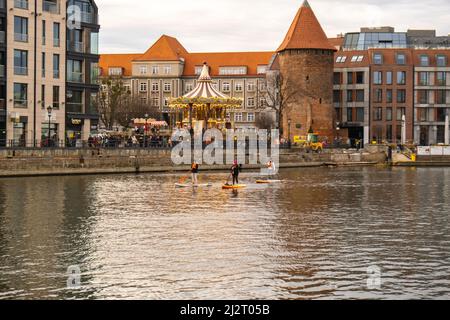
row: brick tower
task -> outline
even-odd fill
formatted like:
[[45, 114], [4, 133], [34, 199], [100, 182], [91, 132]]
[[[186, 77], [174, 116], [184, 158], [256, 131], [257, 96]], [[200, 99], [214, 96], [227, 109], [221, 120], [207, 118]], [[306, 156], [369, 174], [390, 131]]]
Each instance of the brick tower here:
[[324, 137], [328, 138], [330, 142], [334, 140], [336, 128], [333, 104], [333, 80], [334, 54], [336, 50], [330, 43], [308, 2], [305, 1], [296, 16], [281, 46], [277, 49], [280, 72], [281, 95], [284, 101], [282, 114], [283, 136], [289, 140], [296, 136], [306, 136], [310, 130]]

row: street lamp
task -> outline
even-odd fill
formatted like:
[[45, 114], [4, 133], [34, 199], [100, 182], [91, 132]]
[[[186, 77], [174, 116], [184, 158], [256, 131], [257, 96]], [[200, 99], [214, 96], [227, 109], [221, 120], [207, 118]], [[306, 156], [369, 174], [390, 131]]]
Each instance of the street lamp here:
[[147, 125], [149, 115], [147, 114], [145, 114], [145, 118], [144, 133], [144, 148], [148, 147], [147, 146], [147, 127], [148, 123]]
[[291, 140], [291, 126], [292, 120], [290, 119], [288, 119], [288, 146], [290, 150], [291, 148], [292, 143]]
[[51, 121], [52, 113], [53, 109], [51, 105], [50, 104], [47, 108], [48, 118], [49, 119], [48, 126], [48, 132], [47, 147], [50, 147], [50, 143], [51, 127]]

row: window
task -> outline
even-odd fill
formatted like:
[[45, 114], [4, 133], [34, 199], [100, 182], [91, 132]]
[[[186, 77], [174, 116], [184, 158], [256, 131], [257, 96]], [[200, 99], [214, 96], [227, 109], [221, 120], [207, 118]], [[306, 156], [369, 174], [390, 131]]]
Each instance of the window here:
[[405, 117], [406, 115], [406, 108], [402, 107], [401, 108], [397, 108], [397, 121], [402, 121], [404, 115]]
[[253, 113], [248, 113], [247, 116], [247, 121], [250, 122], [254, 122], [255, 120], [255, 114]]
[[45, 45], [46, 43], [46, 22], [44, 19], [42, 22], [42, 45]]
[[333, 77], [333, 81], [334, 85], [340, 85], [341, 83], [341, 73], [339, 72], [334, 72]]
[[247, 85], [247, 91], [251, 92], [255, 91], [255, 83], [253, 82], [248, 82]]
[[420, 65], [424, 67], [428, 67], [429, 65], [429, 57], [426, 55], [421, 55], [420, 58]]
[[28, 42], [28, 19], [23, 17], [15, 16], [14, 19], [14, 37], [15, 41], [22, 42]]
[[146, 105], [147, 103], [147, 98], [145, 97], [141, 97], [140, 100], [141, 105]]
[[60, 87], [58, 86], [53, 86], [53, 108], [55, 109], [59, 109], [60, 103]]
[[383, 98], [383, 90], [381, 89], [375, 89], [374, 94], [374, 102], [379, 103], [381, 103]]
[[268, 66], [266, 65], [258, 65], [257, 70], [257, 74], [266, 74], [267, 72]]
[[43, 11], [51, 13], [59, 14], [60, 13], [58, 0], [44, 0], [43, 3]]
[[27, 108], [28, 104], [28, 86], [27, 84], [19, 83], [14, 83], [14, 107], [17, 108]]
[[164, 74], [166, 75], [170, 75], [172, 72], [172, 67], [170, 66], [165, 66], [164, 69]]
[[393, 126], [391, 125], [387, 125], [386, 128], [386, 139], [389, 141], [387, 142], [392, 142], [393, 132]]
[[356, 108], [356, 121], [359, 122], [364, 122], [365, 116], [365, 112], [364, 108]]
[[446, 91], [444, 90], [436, 90], [436, 104], [446, 104]]
[[159, 92], [159, 83], [157, 82], [153, 82], [152, 85], [152, 92]]
[[255, 107], [255, 98], [253, 97], [249, 97], [247, 100], [247, 106], [250, 107]]
[[391, 89], [387, 89], [386, 92], [386, 103], [392, 103], [393, 101], [393, 90]]
[[375, 71], [373, 74], [374, 78], [373, 80], [374, 84], [379, 85], [383, 84], [382, 83], [382, 72], [378, 71]]
[[108, 69], [108, 72], [109, 76], [121, 76], [123, 71], [122, 72], [122, 68], [116, 67], [112, 67]]
[[339, 90], [334, 90], [333, 93], [333, 102], [336, 103], [340, 103], [341, 101], [342, 96], [341, 95], [341, 91]]
[[260, 107], [265, 107], [267, 103], [266, 99], [263, 97], [261, 98], [260, 99]]
[[446, 114], [446, 109], [444, 108], [436, 108], [436, 121], [439, 122], [445, 122]]
[[53, 26], [53, 46], [55, 47], [59, 47], [60, 45], [60, 23], [54, 23]]
[[364, 102], [365, 98], [365, 91], [363, 90], [356, 90], [356, 101], [359, 102]]
[[28, 0], [15, 0], [14, 3], [14, 7], [16, 8], [28, 10], [29, 7]]
[[417, 111], [418, 109], [418, 114], [417, 116], [419, 121], [424, 121], [422, 122], [428, 121], [428, 109], [426, 108], [418, 108]]
[[225, 92], [229, 92], [230, 90], [230, 83], [228, 82], [224, 82], [222, 86], [223, 91]]
[[169, 98], [165, 97], [167, 98], [164, 98], [164, 105], [165, 107], [169, 106]]
[[382, 119], [382, 108], [380, 107], [376, 107], [378, 108], [374, 108], [374, 120], [377, 121], [381, 121]]
[[353, 72], [348, 72], [347, 75], [347, 84], [352, 84], [354, 83], [353, 76]]
[[200, 75], [203, 69], [203, 66], [196, 66], [195, 69], [195, 75]]
[[246, 75], [247, 73], [247, 67], [242, 66], [240, 67], [220, 67], [219, 70], [219, 74], [222, 75]]
[[364, 72], [357, 72], [356, 75], [356, 83], [359, 84], [364, 84]]
[[240, 92], [243, 90], [242, 83], [238, 82], [235, 84], [235, 91]]
[[82, 71], [82, 67], [83, 61], [81, 60], [68, 59], [67, 62], [67, 79], [69, 82], [73, 82], [82, 83], [84, 80]]
[[353, 108], [347, 108], [347, 122], [353, 122]]
[[400, 71], [398, 72], [397, 73], [397, 84], [400, 85], [406, 85], [406, 72], [404, 71]]
[[397, 103], [405, 103], [406, 101], [406, 90], [402, 89], [398, 90], [397, 91]]
[[45, 85], [41, 85], [41, 99], [40, 104], [41, 102], [41, 108], [44, 109], [45, 109], [46, 97], [45, 90], [46, 92], [46, 87]]
[[353, 56], [351, 60], [351, 62], [354, 62], [352, 63], [357, 62], [358, 58], [358, 56]]
[[140, 85], [140, 92], [147, 92], [147, 82], [141, 82]]
[[141, 66], [140, 69], [140, 74], [143, 75], [147, 74], [147, 66]]
[[159, 98], [155, 97], [153, 97], [152, 100], [152, 106], [157, 107], [159, 107]]
[[347, 57], [345, 56], [338, 56], [336, 59], [336, 63], [342, 63], [346, 62]]
[[235, 122], [242, 122], [243, 118], [243, 117], [242, 113], [235, 113]]
[[392, 121], [393, 117], [393, 111], [392, 107], [387, 107], [386, 110], [386, 121]]
[[362, 62], [364, 58], [364, 56], [353, 56], [351, 60], [352, 63], [358, 62]]
[[427, 90], [419, 90], [417, 91], [418, 99], [418, 103], [421, 104], [428, 104], [429, 102], [429, 91]]
[[54, 79], [59, 79], [60, 75], [60, 55], [58, 54], [54, 54], [53, 57], [53, 73]]
[[152, 66], [152, 73], [153, 75], [157, 75], [159, 72], [159, 67], [157, 66]]
[[437, 55], [436, 58], [436, 62], [438, 67], [446, 67], [447, 65], [447, 61], [446, 56], [442, 55]]
[[436, 72], [436, 85], [441, 86], [445, 86], [446, 84], [446, 72]]
[[392, 85], [393, 83], [393, 73], [391, 71], [387, 71], [386, 74], [386, 84], [388, 85]]
[[164, 92], [171, 92], [171, 83], [166, 83], [168, 82], [164, 83]]
[[14, 50], [14, 74], [17, 75], [27, 75], [28, 73], [28, 51], [22, 50], [16, 50], [18, 49]]
[[42, 72], [42, 78], [46, 77], [45, 76], [46, 70], [46, 54], [47, 53], [43, 52], [41, 57], [42, 61], [41, 60]]
[[429, 84], [429, 76], [428, 72], [419, 72], [419, 85], [424, 86], [430, 85]]
[[383, 64], [383, 55], [380, 53], [374, 53], [373, 58], [373, 60], [374, 64], [378, 64], [379, 65]]
[[398, 65], [405, 65], [406, 63], [406, 57], [404, 53], [398, 53], [396, 56], [396, 61]]
[[347, 90], [347, 102], [354, 102], [353, 95], [353, 91], [351, 90]]
[[185, 88], [186, 92], [189, 92], [193, 90], [193, 83], [186, 83], [186, 87]]

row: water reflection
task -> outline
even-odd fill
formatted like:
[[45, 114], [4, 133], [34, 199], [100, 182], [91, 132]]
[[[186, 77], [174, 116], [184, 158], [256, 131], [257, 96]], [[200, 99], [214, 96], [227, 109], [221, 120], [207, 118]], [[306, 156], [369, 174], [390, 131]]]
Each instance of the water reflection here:
[[[140, 175], [33, 178], [0, 180], [0, 298], [32, 298], [100, 299], [104, 298], [189, 299], [232, 299], [409, 298], [435, 298], [450, 297], [450, 266], [448, 209], [450, 202], [450, 168], [420, 169], [344, 168], [322, 170], [312, 169], [282, 171], [283, 183], [266, 186], [251, 185], [256, 176], [248, 172], [243, 178], [250, 188], [234, 191], [221, 191], [220, 186], [226, 178], [226, 174], [213, 174], [204, 177], [204, 181], [213, 181], [213, 187], [196, 190], [173, 188], [179, 177], [172, 175]], [[367, 268], [374, 264], [382, 269], [383, 284], [380, 291], [372, 291], [367, 288]], [[68, 291], [66, 269], [72, 265], [80, 265], [82, 272], [82, 289]]]

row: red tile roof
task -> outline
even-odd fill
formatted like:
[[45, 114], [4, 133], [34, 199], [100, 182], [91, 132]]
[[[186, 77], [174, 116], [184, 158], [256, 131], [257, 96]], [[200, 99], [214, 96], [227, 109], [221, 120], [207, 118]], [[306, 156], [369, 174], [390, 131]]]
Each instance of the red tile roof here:
[[166, 35], [164, 35], [141, 56], [135, 59], [135, 61], [177, 61], [181, 58], [188, 54], [187, 50], [185, 49], [177, 39]]
[[308, 2], [305, 0], [302, 6], [299, 10], [284, 40], [277, 51], [279, 52], [290, 49], [319, 49], [332, 50], [336, 51], [335, 47], [330, 43], [327, 37], [315, 15]]
[[132, 61], [139, 57], [143, 54], [101, 54], [100, 56], [99, 67], [101, 68], [103, 76], [108, 75], [107, 73], [109, 68], [123, 68], [123, 76], [132, 76]]

